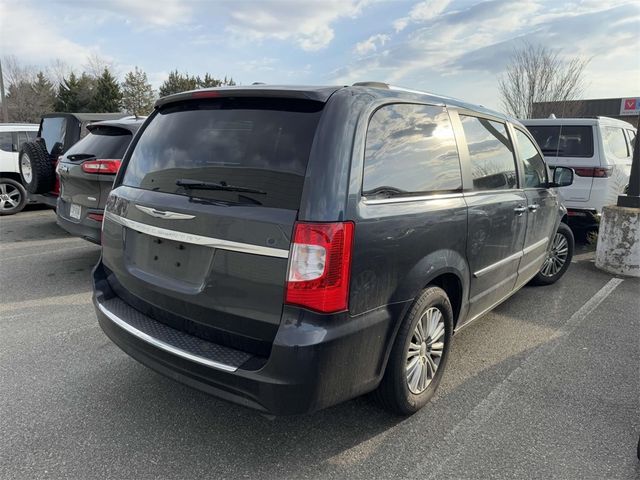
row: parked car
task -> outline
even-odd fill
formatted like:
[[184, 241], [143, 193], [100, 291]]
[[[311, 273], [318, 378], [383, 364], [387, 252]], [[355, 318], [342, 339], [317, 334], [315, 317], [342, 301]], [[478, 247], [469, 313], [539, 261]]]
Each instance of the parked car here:
[[59, 184], [55, 171], [58, 158], [62, 155], [74, 144], [88, 133], [87, 127], [90, 123], [99, 121], [122, 118], [128, 115], [124, 113], [49, 113], [42, 117], [35, 141], [24, 142], [20, 150], [19, 157], [20, 161], [19, 168], [22, 182], [28, 192], [31, 199], [55, 208], [59, 191]]
[[34, 140], [36, 136], [38, 128], [37, 124], [15, 123], [2, 123], [0, 126], [0, 216], [15, 214], [23, 210], [28, 200], [28, 195], [21, 181], [19, 170], [19, 157], [18, 153], [23, 143]]
[[[124, 352], [157, 371], [222, 398], [277, 415], [311, 412], [374, 390], [388, 409], [403, 414], [415, 412], [431, 398], [444, 373], [454, 332], [485, 314], [530, 281], [545, 284], [556, 282], [569, 267], [574, 249], [572, 231], [561, 221], [566, 214], [534, 139], [516, 119], [456, 100], [375, 83], [362, 83], [349, 87], [270, 87], [266, 85], [199, 90], [161, 98], [129, 147], [104, 210], [102, 257], [93, 273], [95, 306], [101, 328]], [[554, 175], [570, 185], [572, 170], [557, 168]]]
[[557, 118], [524, 120], [522, 122], [529, 130], [540, 146], [547, 162], [551, 168], [562, 166], [573, 169], [575, 176], [572, 186], [562, 190], [564, 202], [568, 210], [570, 224], [580, 227], [592, 228], [598, 226], [603, 206], [616, 204], [618, 195], [624, 193], [629, 181], [632, 159], [633, 140], [637, 130], [627, 122], [605, 117], [596, 118]]
[[60, 182], [60, 192], [57, 202], [57, 224], [73, 235], [78, 236], [99, 244], [104, 207], [123, 156], [133, 136], [146, 117], [127, 117], [119, 120], [103, 121], [87, 125], [88, 134], [74, 145], [60, 158], [56, 168]]

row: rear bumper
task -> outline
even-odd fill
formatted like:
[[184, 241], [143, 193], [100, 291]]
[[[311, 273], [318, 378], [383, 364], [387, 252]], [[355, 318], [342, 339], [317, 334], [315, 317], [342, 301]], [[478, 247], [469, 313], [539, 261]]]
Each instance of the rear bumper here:
[[[126, 353], [143, 364], [171, 378], [226, 400], [275, 415], [301, 414], [324, 408], [373, 390], [379, 384], [386, 362], [387, 348], [393, 335], [393, 318], [398, 318], [404, 310], [405, 303], [379, 309], [353, 318], [347, 314], [323, 315], [292, 307], [284, 307], [282, 322], [274, 341], [269, 357], [263, 359], [195, 338], [164, 325], [127, 306], [115, 312], [108, 309], [114, 298], [100, 261], [93, 273], [94, 287], [93, 299], [100, 326], [109, 338]], [[145, 325], [152, 328], [140, 336], [140, 331], [146, 329]]]
[[44, 204], [55, 209], [57, 205], [58, 196], [51, 194], [33, 194], [29, 193], [29, 201], [37, 203]]
[[89, 241], [93, 243], [100, 244], [101, 240], [101, 222], [92, 219], [87, 217], [87, 213], [103, 214], [103, 210], [98, 209], [86, 211], [81, 221], [73, 221], [66, 217], [68, 208], [63, 200], [59, 198], [56, 211], [56, 220], [58, 225], [72, 235]]

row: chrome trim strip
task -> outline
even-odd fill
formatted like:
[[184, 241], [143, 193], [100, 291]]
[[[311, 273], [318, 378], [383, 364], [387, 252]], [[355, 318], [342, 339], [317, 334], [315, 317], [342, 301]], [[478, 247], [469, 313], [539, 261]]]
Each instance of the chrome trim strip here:
[[[542, 262], [543, 263], [546, 258], [548, 253], [545, 251], [544, 253], [535, 258], [535, 259], [524, 266], [518, 269], [518, 273], [525, 272], [537, 263], [541, 263], [538, 266], [538, 271], [541, 267]], [[537, 269], [535, 273], [537, 274]]]
[[406, 202], [421, 201], [442, 199], [457, 198], [462, 198], [462, 193], [451, 193], [449, 194], [437, 194], [418, 196], [399, 197], [395, 197], [383, 199], [373, 199], [369, 200], [362, 196], [364, 204], [370, 205], [381, 204], [404, 203]]
[[192, 219], [196, 217], [193, 215], [185, 214], [176, 212], [156, 210], [155, 208], [138, 205], [136, 203], [135, 207], [142, 212], [152, 216], [156, 218], [171, 219]]
[[205, 246], [219, 249], [272, 257], [285, 258], [289, 258], [289, 251], [283, 249], [267, 247], [244, 243], [236, 242], [198, 235], [152, 226], [125, 218], [110, 212], [105, 211], [105, 218], [128, 228], [153, 236], [186, 243]]
[[520, 251], [507, 257], [495, 263], [481, 269], [477, 271], [472, 275], [477, 278], [483, 276], [491, 271], [504, 265], [515, 260], [520, 259], [523, 255], [523, 251]]
[[526, 255], [534, 251], [543, 246], [547, 246], [549, 239], [548, 237], [544, 237], [544, 238], [537, 242], [523, 249], [523, 254]]
[[130, 325], [110, 311], [100, 303], [97, 303], [99, 310], [103, 313], [114, 323], [131, 334], [144, 341], [156, 347], [183, 358], [214, 368], [229, 372], [235, 372], [238, 368], [231, 366], [192, 354], [188, 352], [161, 341], [141, 331]]

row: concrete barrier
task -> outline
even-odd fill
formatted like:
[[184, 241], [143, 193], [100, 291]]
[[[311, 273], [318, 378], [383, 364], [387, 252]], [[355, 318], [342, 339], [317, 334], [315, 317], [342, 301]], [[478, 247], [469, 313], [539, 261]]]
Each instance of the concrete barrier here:
[[595, 263], [597, 267], [610, 273], [636, 277], [640, 277], [640, 209], [615, 206], [607, 206], [603, 208], [599, 230]]

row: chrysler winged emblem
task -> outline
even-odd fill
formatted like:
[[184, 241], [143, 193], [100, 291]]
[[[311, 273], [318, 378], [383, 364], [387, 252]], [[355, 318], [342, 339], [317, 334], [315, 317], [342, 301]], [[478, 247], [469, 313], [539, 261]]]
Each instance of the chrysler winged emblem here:
[[147, 207], [139, 205], [134, 205], [137, 209], [149, 215], [157, 218], [168, 219], [192, 219], [196, 216], [177, 212], [165, 211], [159, 210], [151, 207]]

